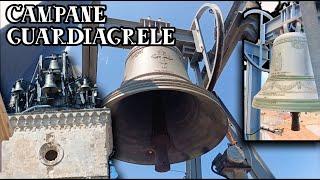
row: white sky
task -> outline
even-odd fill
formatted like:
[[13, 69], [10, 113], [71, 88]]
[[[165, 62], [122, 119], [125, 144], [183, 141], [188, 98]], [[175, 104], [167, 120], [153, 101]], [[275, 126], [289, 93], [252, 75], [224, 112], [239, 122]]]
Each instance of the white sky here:
[[275, 8], [277, 5], [279, 1], [262, 1], [261, 5], [262, 9], [267, 11], [272, 12]]

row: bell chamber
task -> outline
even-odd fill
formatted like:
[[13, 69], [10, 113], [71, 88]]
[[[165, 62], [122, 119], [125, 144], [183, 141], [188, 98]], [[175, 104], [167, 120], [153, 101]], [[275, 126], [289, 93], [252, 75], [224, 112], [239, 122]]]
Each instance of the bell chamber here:
[[294, 112], [305, 112], [320, 111], [320, 101], [318, 96], [313, 72], [306, 38], [305, 33], [299, 32], [289, 32], [279, 36], [274, 40], [272, 54], [270, 73], [268, 78], [259, 93], [253, 98], [253, 107], [260, 109], [267, 109]]
[[126, 162], [147, 165], [155, 165], [156, 172], [164, 172], [170, 170], [170, 164], [189, 160], [197, 157], [213, 149], [225, 136], [228, 128], [227, 117], [223, 109], [214, 95], [206, 90], [191, 83], [187, 71], [187, 60], [184, 59], [179, 49], [175, 47], [155, 46], [144, 47], [138, 46], [131, 49], [126, 61], [124, 78], [120, 88], [109, 94], [103, 101], [104, 106], [110, 108], [113, 121], [113, 125], [115, 153], [115, 158]]

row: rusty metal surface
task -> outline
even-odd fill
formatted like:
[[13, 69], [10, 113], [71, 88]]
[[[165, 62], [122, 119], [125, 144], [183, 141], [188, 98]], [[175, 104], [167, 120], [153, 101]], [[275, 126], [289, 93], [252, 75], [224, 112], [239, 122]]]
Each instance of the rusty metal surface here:
[[[229, 125], [228, 126], [230, 134], [230, 136], [226, 136], [230, 142], [234, 142], [236, 141], [238, 146], [243, 149], [246, 158], [247, 158], [252, 169], [250, 173], [253, 178], [260, 179], [275, 179], [274, 175], [272, 173], [261, 157], [256, 150], [255, 145], [249, 142], [249, 143], [243, 140], [244, 139], [243, 134], [243, 130], [239, 125], [230, 112], [219, 97], [217, 95], [218, 102], [219, 102], [226, 113], [228, 118]], [[212, 93], [215, 94], [216, 96], [216, 93]]]

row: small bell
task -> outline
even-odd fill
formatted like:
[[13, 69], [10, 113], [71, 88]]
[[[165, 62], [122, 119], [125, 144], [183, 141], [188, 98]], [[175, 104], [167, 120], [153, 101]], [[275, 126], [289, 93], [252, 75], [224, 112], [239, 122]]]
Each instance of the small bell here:
[[57, 60], [56, 56], [53, 56], [52, 60], [50, 62], [49, 66], [49, 70], [56, 71], [60, 70], [60, 67]]
[[96, 84], [95, 83], [93, 90], [93, 96], [96, 97], [98, 96], [97, 88], [98, 90], [98, 88]]
[[15, 86], [13, 90], [11, 91], [15, 94], [19, 94], [25, 90], [22, 88], [22, 83], [21, 85], [22, 80], [17, 80], [15, 84]]
[[88, 91], [90, 88], [90, 86], [89, 86], [87, 78], [84, 78], [83, 81], [83, 83], [80, 88], [81, 91]]
[[45, 76], [45, 83], [43, 87], [42, 86], [43, 91], [47, 94], [53, 94], [58, 92], [58, 90], [57, 86], [54, 81], [54, 77], [52, 72], [50, 70]]

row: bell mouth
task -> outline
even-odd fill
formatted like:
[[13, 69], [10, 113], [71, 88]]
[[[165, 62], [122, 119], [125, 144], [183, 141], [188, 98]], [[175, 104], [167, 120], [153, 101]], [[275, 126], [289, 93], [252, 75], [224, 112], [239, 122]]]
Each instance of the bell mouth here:
[[[111, 110], [115, 152], [114, 158], [131, 163], [149, 165], [156, 164], [156, 146], [153, 142], [155, 131], [159, 131], [159, 126], [165, 125], [165, 130], [168, 136], [167, 152], [169, 164], [176, 163], [195, 158], [209, 151], [219, 144], [225, 136], [227, 131], [227, 117], [224, 111], [213, 94], [197, 86], [185, 81], [176, 81], [161, 79], [149, 80], [137, 81], [120, 87], [104, 99], [103, 104]], [[155, 110], [161, 117], [155, 123], [154, 118]], [[155, 103], [155, 96], [161, 99], [162, 105]]]

